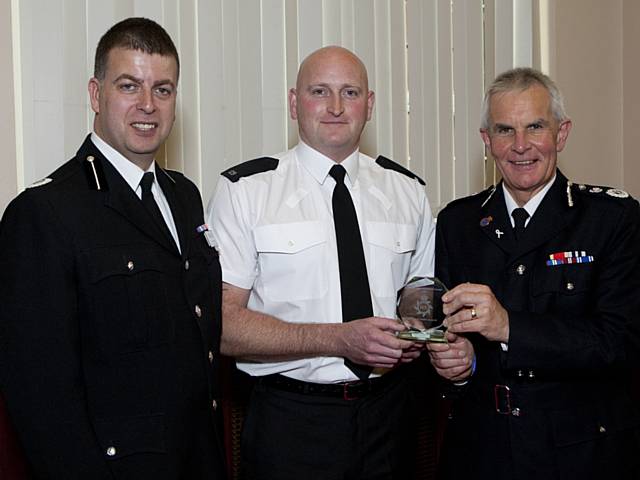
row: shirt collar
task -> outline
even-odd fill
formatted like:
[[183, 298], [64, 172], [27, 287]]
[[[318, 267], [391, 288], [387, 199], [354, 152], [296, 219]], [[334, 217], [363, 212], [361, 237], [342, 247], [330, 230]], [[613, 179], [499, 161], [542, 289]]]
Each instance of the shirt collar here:
[[[136, 191], [145, 172], [135, 164], [129, 160], [103, 140], [93, 131], [91, 135], [91, 140], [94, 144], [130, 186], [135, 191]], [[149, 166], [148, 172], [153, 172], [155, 177], [155, 161]]]
[[[544, 186], [542, 190], [529, 199], [529, 200], [523, 207], [529, 215], [530, 219], [534, 214], [537, 209], [556, 179], [556, 175], [554, 174], [553, 178]], [[503, 182], [502, 185], [507, 210], [510, 218], [512, 213], [518, 206]]]
[[[330, 170], [336, 163], [336, 162], [306, 144], [302, 140], [298, 144], [295, 148], [295, 153], [298, 160], [301, 164], [311, 175], [318, 183], [323, 184], [328, 176]], [[345, 168], [348, 179], [351, 185], [355, 184], [359, 169], [359, 165], [358, 161], [359, 155], [359, 149], [357, 149], [340, 163]]]

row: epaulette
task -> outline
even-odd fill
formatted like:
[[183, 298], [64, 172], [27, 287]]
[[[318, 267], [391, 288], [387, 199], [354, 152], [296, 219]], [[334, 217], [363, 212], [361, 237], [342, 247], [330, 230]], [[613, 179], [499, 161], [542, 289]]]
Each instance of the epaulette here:
[[381, 155], [377, 157], [376, 162], [377, 164], [386, 169], [390, 169], [403, 174], [413, 179], [415, 179], [422, 185], [426, 185], [424, 181], [418, 176], [406, 168], [399, 164]]
[[578, 190], [583, 193], [587, 193], [597, 195], [605, 194], [611, 197], [618, 198], [627, 198], [631, 195], [625, 191], [620, 189], [603, 186], [598, 186], [582, 184], [575, 184]]
[[235, 183], [241, 178], [276, 169], [280, 160], [270, 157], [263, 157], [247, 161], [223, 171], [221, 175], [226, 177], [230, 181]]

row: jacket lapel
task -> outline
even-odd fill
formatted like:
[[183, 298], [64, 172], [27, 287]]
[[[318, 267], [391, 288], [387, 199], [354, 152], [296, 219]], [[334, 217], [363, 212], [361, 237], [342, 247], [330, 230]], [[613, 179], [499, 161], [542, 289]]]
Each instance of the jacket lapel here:
[[578, 209], [569, 205], [567, 190], [571, 188], [566, 178], [560, 171], [557, 171], [556, 179], [537, 209], [526, 228], [523, 237], [514, 250], [511, 260], [526, 254], [555, 237], [563, 230], [572, 223]]
[[187, 223], [188, 215], [181, 198], [177, 193], [175, 180], [156, 163], [155, 172], [156, 170], [156, 177], [169, 204], [177, 232], [180, 244], [181, 255], [183, 258], [188, 256], [189, 240], [189, 226]]
[[90, 137], [87, 138], [77, 153], [78, 160], [85, 163], [88, 180], [92, 189], [98, 190], [103, 193], [105, 206], [115, 211], [144, 234], [151, 238], [165, 248], [177, 254], [176, 248], [163, 232], [155, 223], [144, 207], [140, 199], [108, 160], [104, 157], [98, 148], [90, 141]]
[[479, 227], [488, 239], [492, 242], [499, 248], [507, 253], [512, 252], [516, 246], [512, 227], [507, 213], [502, 185], [500, 182], [487, 200], [481, 210], [478, 220]]

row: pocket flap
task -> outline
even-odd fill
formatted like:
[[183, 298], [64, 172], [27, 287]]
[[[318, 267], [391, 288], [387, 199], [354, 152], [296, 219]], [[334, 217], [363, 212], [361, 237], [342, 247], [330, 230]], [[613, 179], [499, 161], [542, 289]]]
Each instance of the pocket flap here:
[[257, 252], [286, 253], [297, 253], [318, 244], [326, 242], [326, 227], [322, 222], [316, 221], [310, 222], [297, 222], [282, 224], [274, 224], [261, 226], [254, 229], [254, 239], [256, 246]]
[[96, 432], [104, 454], [107, 459], [116, 459], [138, 453], [162, 453], [166, 452], [164, 434], [164, 414], [150, 415], [96, 420], [94, 424]]
[[398, 253], [402, 253], [415, 250], [416, 238], [416, 226], [408, 224], [400, 224], [381, 222], [366, 222], [367, 239], [369, 243], [379, 246]]

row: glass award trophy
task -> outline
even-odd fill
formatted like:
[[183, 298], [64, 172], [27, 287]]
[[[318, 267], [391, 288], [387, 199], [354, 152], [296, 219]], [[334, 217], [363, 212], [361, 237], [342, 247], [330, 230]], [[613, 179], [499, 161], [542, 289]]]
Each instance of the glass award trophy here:
[[398, 292], [397, 307], [397, 314], [399, 319], [408, 329], [397, 333], [398, 338], [419, 342], [429, 342], [446, 343], [446, 328], [442, 323], [445, 317], [442, 308], [442, 295], [448, 291], [444, 284], [435, 277], [414, 277]]

